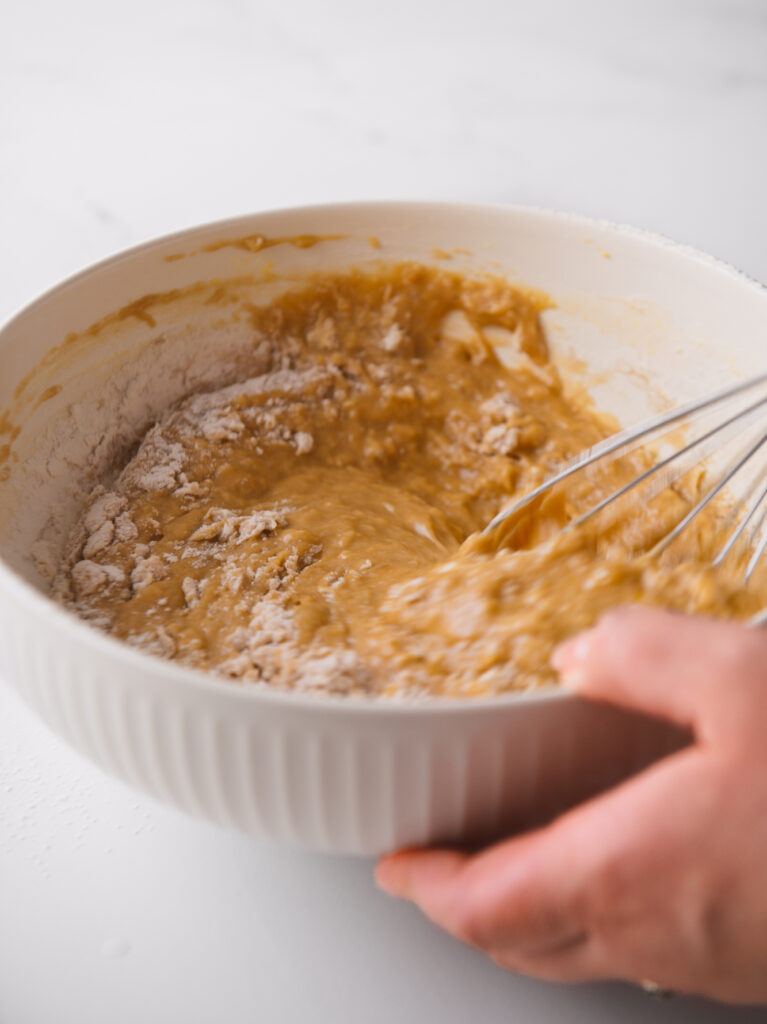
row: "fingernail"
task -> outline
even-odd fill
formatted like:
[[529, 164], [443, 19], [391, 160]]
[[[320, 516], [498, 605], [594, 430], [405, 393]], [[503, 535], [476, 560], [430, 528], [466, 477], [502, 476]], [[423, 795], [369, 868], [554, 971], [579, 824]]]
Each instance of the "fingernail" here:
[[563, 675], [570, 674], [575, 670], [585, 661], [589, 654], [594, 630], [589, 630], [565, 641], [556, 648], [551, 657], [551, 665]]

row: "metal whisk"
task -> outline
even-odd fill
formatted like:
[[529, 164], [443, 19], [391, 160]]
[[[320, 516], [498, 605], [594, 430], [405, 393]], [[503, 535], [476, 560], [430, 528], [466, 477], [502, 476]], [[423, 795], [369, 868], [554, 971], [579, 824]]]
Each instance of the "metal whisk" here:
[[[684, 443], [665, 454], [661, 452], [653, 464], [629, 482], [595, 504], [565, 526], [565, 530], [572, 530], [636, 488], [642, 488], [642, 497], [648, 500], [697, 467], [705, 470], [705, 489], [701, 499], [654, 546], [650, 553], [658, 553], [673, 542], [712, 500], [725, 489], [730, 500], [724, 539], [713, 560], [713, 565], [720, 565], [735, 548], [749, 554], [743, 578], [744, 584], [750, 579], [767, 547], [767, 378], [765, 373], [679, 407], [616, 434], [586, 450], [532, 491], [500, 512], [485, 528], [484, 533], [492, 531], [560, 483], [599, 460], [614, 461], [646, 445], [649, 452], [672, 431], [684, 429]], [[767, 619], [767, 610], [759, 619]]]

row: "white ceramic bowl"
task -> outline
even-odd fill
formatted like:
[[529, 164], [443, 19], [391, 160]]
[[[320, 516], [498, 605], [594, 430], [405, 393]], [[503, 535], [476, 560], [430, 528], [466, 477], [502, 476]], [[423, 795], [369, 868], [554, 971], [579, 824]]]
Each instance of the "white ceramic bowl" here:
[[[244, 337], [235, 317], [205, 303], [211, 279], [249, 278], [243, 286], [255, 301], [266, 301], [283, 280], [317, 270], [406, 258], [439, 263], [439, 250], [454, 251], [451, 268], [495, 271], [551, 294], [558, 307], [545, 315], [550, 341], [565, 369], [584, 363], [598, 402], [626, 423], [650, 412], [665, 396], [682, 400], [741, 373], [764, 369], [767, 292], [720, 262], [635, 230], [527, 209], [449, 204], [370, 203], [297, 209], [259, 214], [198, 228], [139, 247], [83, 272], [26, 308], [0, 332], [0, 439], [0, 668], [32, 708], [59, 734], [104, 769], [166, 802], [225, 825], [327, 851], [377, 853], [395, 847], [493, 834], [545, 816], [616, 781], [682, 743], [681, 735], [653, 720], [582, 702], [557, 692], [460, 702], [447, 700], [410, 706], [266, 692], [229, 684], [137, 652], [89, 628], [48, 599], [42, 563], [54, 559], [75, 517], [89, 450], [106, 459], [130, 441], [127, 408], [145, 424], [194, 384], [212, 384]], [[308, 234], [344, 236], [305, 248], [287, 242], [255, 253], [239, 246], [214, 244], [256, 234], [275, 238]], [[198, 281], [201, 288], [182, 299], [137, 304], [130, 315], [109, 321], [109, 315], [147, 295], [187, 288]], [[223, 354], [217, 372], [203, 355], [212, 344]]]

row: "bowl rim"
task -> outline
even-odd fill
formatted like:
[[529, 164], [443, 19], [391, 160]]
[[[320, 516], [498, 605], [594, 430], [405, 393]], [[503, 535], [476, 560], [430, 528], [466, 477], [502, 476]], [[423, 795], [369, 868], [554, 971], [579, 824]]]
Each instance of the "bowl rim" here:
[[[285, 710], [327, 710], [335, 714], [368, 714], [415, 717], [498, 712], [523, 704], [557, 701], [579, 701], [578, 697], [558, 686], [526, 691], [511, 691], [491, 697], [418, 697], [398, 699], [351, 695], [303, 693], [233, 682], [209, 672], [185, 667], [142, 651], [95, 629], [36, 589], [0, 557], [0, 587], [39, 620], [61, 630], [70, 630], [86, 646], [95, 647], [105, 657], [111, 657], [163, 686], [180, 685], [228, 702], [254, 702]], [[257, 211], [203, 223], [171, 233], [156, 236], [107, 257], [72, 274], [22, 306], [0, 325], [0, 337], [38, 305], [50, 300], [92, 274], [153, 249], [184, 242], [202, 232], [214, 230], [230, 231], [255, 218], [301, 212], [309, 216], [318, 212], [370, 213], [387, 211], [444, 213], [451, 215], [462, 210], [467, 213], [509, 215], [567, 224], [589, 230], [605, 231], [665, 250], [700, 264], [766, 297], [767, 286], [729, 263], [695, 247], [678, 242], [662, 234], [623, 223], [530, 205], [457, 201], [375, 200], [297, 205]]]

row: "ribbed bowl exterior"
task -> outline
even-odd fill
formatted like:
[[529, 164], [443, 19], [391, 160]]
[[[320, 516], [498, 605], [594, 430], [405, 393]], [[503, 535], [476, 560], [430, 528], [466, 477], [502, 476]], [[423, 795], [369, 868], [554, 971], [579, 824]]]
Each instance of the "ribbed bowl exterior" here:
[[124, 650], [53, 608], [41, 643], [40, 623], [27, 606], [0, 587], [0, 611], [7, 640], [2, 653], [4, 673], [50, 728], [106, 771], [163, 802], [219, 824], [313, 849], [341, 853], [376, 854], [403, 846], [497, 836], [541, 820], [578, 799], [598, 791], [683, 744], [684, 736], [652, 720], [558, 696], [523, 697], [515, 702], [468, 704], [459, 709], [427, 705], [397, 708], [261, 695], [224, 681], [208, 683], [154, 659]]

